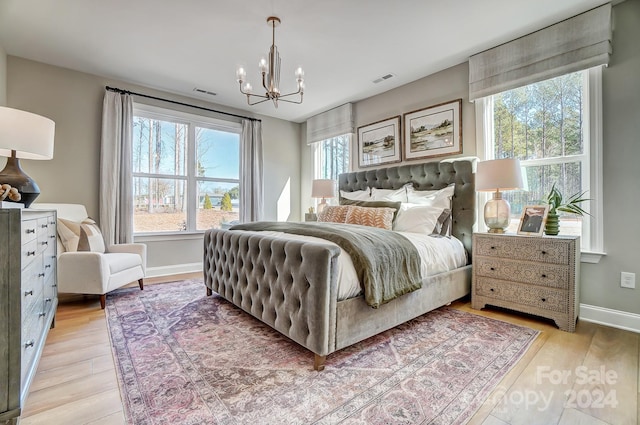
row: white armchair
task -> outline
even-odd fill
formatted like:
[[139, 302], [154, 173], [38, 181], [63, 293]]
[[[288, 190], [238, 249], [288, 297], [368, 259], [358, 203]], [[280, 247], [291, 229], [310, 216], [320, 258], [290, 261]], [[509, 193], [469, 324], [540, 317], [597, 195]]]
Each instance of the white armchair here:
[[[58, 292], [63, 293], [94, 294], [100, 295], [101, 308], [105, 309], [106, 293], [133, 282], [137, 280], [141, 291], [143, 287], [143, 281], [146, 269], [146, 245], [138, 243], [110, 245], [105, 247], [105, 253], [84, 251], [67, 252], [58, 235], [57, 242], [58, 266], [57, 270], [58, 284]], [[88, 218], [86, 208], [79, 204], [63, 204], [35, 203], [29, 208], [57, 210], [57, 217], [79, 223]]]

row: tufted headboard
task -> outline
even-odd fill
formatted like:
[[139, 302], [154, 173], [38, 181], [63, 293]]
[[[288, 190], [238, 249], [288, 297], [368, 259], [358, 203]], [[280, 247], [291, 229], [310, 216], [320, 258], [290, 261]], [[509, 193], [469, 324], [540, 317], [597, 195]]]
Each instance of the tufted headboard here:
[[417, 190], [436, 190], [441, 189], [452, 183], [456, 183], [452, 205], [452, 234], [463, 243], [471, 259], [472, 235], [476, 214], [476, 200], [475, 181], [476, 159], [410, 164], [386, 168], [373, 169], [341, 174], [339, 178], [339, 189], [345, 191], [366, 190], [368, 186], [383, 189], [398, 189], [411, 181]]

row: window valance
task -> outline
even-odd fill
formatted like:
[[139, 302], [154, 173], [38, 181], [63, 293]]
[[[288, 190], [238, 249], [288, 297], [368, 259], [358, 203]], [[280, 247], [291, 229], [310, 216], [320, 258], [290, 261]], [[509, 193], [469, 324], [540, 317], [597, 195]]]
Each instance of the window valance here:
[[310, 144], [341, 135], [354, 132], [354, 122], [351, 102], [340, 106], [314, 116], [307, 120], [307, 144]]
[[611, 4], [605, 4], [576, 16], [470, 57], [469, 62], [469, 99], [473, 100], [569, 73], [590, 68], [599, 65], [608, 64], [611, 51], [612, 28], [611, 23]]

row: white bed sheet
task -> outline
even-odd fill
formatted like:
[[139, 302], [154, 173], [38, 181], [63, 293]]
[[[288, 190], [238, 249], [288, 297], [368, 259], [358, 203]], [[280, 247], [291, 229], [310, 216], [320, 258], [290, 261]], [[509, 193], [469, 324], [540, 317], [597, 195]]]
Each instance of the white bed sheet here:
[[[461, 241], [454, 237], [449, 238], [443, 237], [434, 237], [421, 233], [397, 232], [405, 237], [416, 247], [421, 259], [421, 273], [423, 278], [462, 267], [467, 264], [466, 252]], [[338, 258], [338, 301], [361, 295], [362, 289], [350, 256], [350, 255], [340, 248], [340, 254]], [[319, 238], [273, 231], [264, 231], [264, 234], [277, 238], [319, 242], [338, 245], [330, 241]]]

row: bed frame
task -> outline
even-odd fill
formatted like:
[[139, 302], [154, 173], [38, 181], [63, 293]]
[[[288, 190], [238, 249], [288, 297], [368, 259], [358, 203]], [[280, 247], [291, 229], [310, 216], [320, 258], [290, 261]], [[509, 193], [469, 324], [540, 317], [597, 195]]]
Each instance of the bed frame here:
[[[337, 276], [335, 272], [339, 248], [328, 243], [287, 240], [266, 236], [258, 232], [210, 229], [204, 235], [204, 272], [207, 296], [214, 292], [314, 353], [314, 369], [322, 371], [327, 355], [389, 329], [462, 297], [470, 293], [471, 265], [425, 278], [421, 289], [402, 296], [375, 309], [367, 305], [362, 296], [341, 301], [337, 300]], [[340, 190], [353, 191], [374, 187], [384, 189], [398, 189], [410, 181], [417, 190], [437, 190], [455, 182], [455, 190], [452, 202], [452, 234], [463, 242], [470, 262], [473, 230], [475, 222], [475, 159], [414, 164], [348, 173], [339, 176]]]

